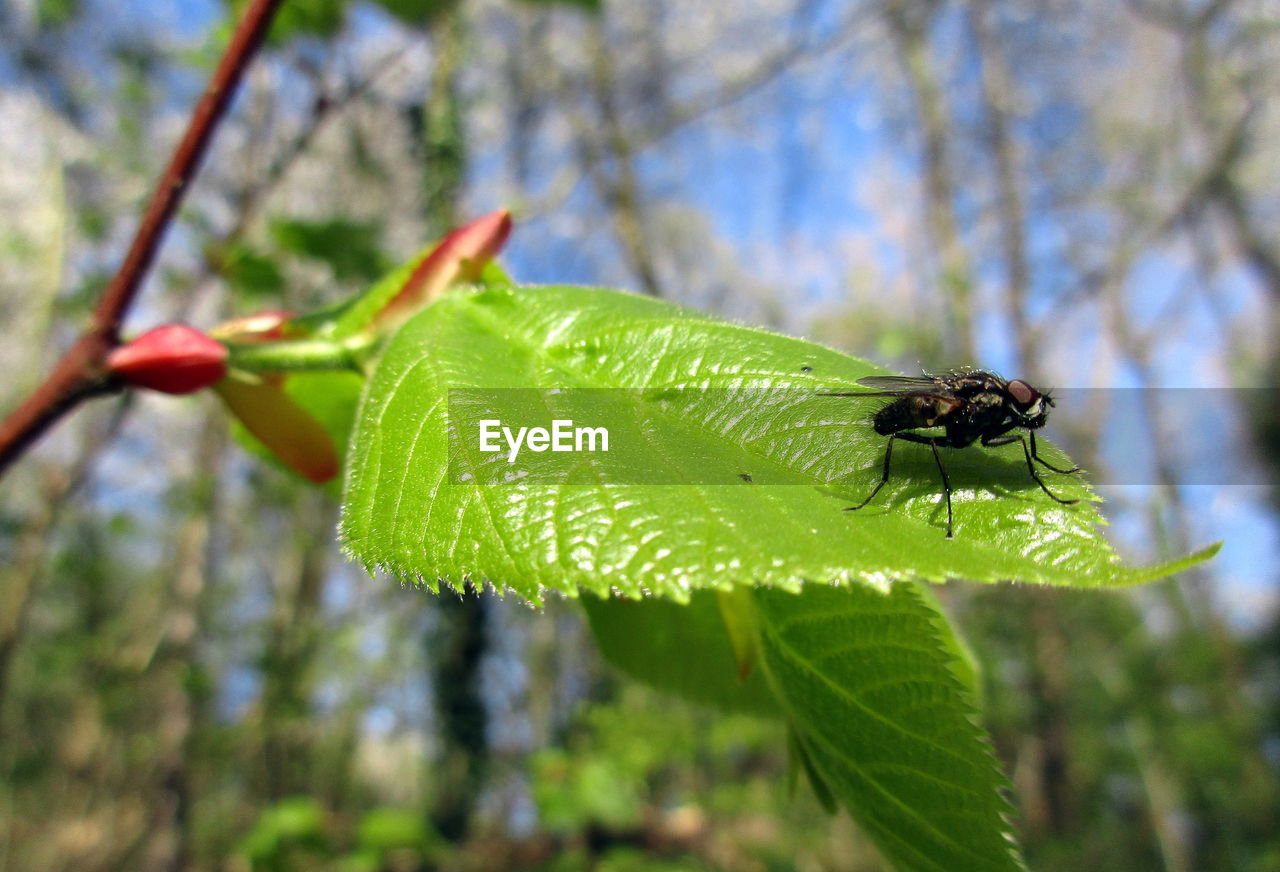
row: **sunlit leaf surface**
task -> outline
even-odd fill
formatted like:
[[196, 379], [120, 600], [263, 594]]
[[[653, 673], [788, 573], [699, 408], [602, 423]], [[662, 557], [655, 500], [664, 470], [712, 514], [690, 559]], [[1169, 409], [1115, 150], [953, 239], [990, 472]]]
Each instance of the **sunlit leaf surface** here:
[[1014, 870], [1022, 868], [1007, 819], [1011, 809], [1000, 792], [1008, 785], [981, 730], [973, 721], [973, 702], [952, 670], [952, 656], [935, 628], [936, 615], [912, 584], [897, 583], [887, 595], [858, 584], [844, 588], [812, 586], [799, 595], [765, 589], [755, 591], [763, 665], [817, 777], [848, 810], [898, 870]]
[[[882, 371], [863, 361], [805, 341], [725, 322], [649, 298], [581, 287], [522, 287], [455, 293], [417, 315], [392, 338], [369, 381], [352, 442], [342, 529], [348, 551], [368, 566], [429, 584], [492, 583], [538, 602], [546, 590], [662, 595], [684, 600], [692, 590], [755, 584], [796, 588], [803, 582], [868, 582], [883, 588], [896, 579], [1017, 581], [1074, 586], [1125, 585], [1161, 577], [1209, 556], [1210, 550], [1166, 565], [1134, 570], [1123, 566], [1097, 527], [1101, 522], [1085, 484], [1077, 477], [1047, 474], [1057, 494], [1082, 500], [1069, 507], [1050, 501], [1028, 477], [1019, 445], [946, 452], [955, 493], [955, 538], [944, 537], [945, 512], [934, 462], [924, 446], [902, 445], [895, 454], [895, 474], [873, 504], [856, 513], [843, 511], [866, 495], [879, 477], [885, 442], [868, 423], [880, 400], [818, 397], [820, 391], [856, 389], [857, 378]], [[581, 403], [577, 389], [600, 389], [602, 418], [616, 431], [608, 454], [574, 454], [572, 469], [511, 466], [508, 484], [484, 484], [452, 471], [449, 411], [450, 391], [544, 388], [544, 423], [558, 415], [557, 403]], [[1066, 458], [1045, 443], [1047, 458], [1061, 466]], [[626, 469], [652, 476], [626, 479]]]

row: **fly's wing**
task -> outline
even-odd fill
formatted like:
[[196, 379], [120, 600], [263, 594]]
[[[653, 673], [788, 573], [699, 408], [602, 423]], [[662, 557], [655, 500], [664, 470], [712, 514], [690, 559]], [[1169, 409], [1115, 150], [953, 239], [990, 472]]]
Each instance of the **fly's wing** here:
[[904, 376], [871, 376], [858, 379], [857, 384], [877, 390], [870, 391], [830, 393], [820, 393], [819, 396], [853, 397], [918, 397], [931, 399], [949, 407], [960, 402], [955, 394], [941, 379], [929, 376], [912, 377]]
[[938, 396], [947, 396], [951, 394], [940, 379], [929, 376], [871, 376], [858, 379], [857, 384], [875, 389], [886, 394], [900, 395], [915, 394], [924, 394]]
[[866, 387], [878, 389], [873, 391], [849, 392], [818, 394], [825, 396], [860, 397], [916, 397], [929, 398], [946, 404], [957, 399], [955, 393], [940, 379], [929, 377], [881, 376], [872, 376], [859, 379], [857, 383]]

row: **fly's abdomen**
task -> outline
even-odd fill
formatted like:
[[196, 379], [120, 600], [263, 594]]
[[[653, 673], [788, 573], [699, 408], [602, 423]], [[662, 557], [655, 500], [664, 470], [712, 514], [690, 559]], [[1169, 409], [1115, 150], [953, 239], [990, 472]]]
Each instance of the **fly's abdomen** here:
[[922, 417], [915, 398], [904, 397], [896, 400], [881, 408], [875, 415], [873, 419], [873, 426], [878, 435], [890, 435], [903, 430], [926, 426], [922, 421]]
[[904, 430], [944, 426], [947, 417], [953, 414], [962, 403], [954, 399], [932, 395], [906, 396], [898, 399], [879, 410], [873, 418], [873, 427], [879, 435], [890, 435]]

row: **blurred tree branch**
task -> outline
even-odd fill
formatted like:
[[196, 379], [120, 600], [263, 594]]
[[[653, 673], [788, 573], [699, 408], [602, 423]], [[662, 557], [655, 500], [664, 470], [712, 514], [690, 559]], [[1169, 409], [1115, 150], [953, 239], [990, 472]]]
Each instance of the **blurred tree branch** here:
[[367, 94], [385, 75], [402, 61], [409, 49], [401, 48], [392, 51], [377, 61], [366, 75], [345, 84], [340, 91], [323, 90], [317, 80], [317, 92], [305, 122], [285, 147], [271, 159], [264, 171], [250, 182], [239, 196], [240, 203], [235, 220], [230, 229], [206, 249], [206, 264], [214, 274], [224, 272], [227, 252], [244, 237], [271, 194], [277, 190], [297, 161], [307, 153], [310, 146], [325, 127], [342, 115], [343, 111]]
[[205, 691], [197, 677], [201, 671], [199, 643], [210, 621], [207, 615], [209, 590], [218, 571], [219, 551], [215, 544], [219, 527], [224, 523], [225, 496], [220, 474], [227, 448], [227, 427], [219, 409], [207, 409], [199, 428], [191, 481], [182, 485], [206, 510], [187, 514], [175, 532], [171, 564], [165, 573], [170, 580], [168, 590], [163, 591], [163, 630], [151, 665], [160, 680], [157, 692], [157, 760], [154, 782], [157, 793], [148, 829], [151, 836], [145, 852], [148, 868], [163, 872], [184, 872], [194, 865], [196, 836], [195, 811], [199, 787], [194, 774], [193, 746], [205, 715]]
[[[647, 226], [644, 191], [637, 166], [642, 154], [692, 123], [743, 100], [781, 78], [802, 61], [816, 58], [845, 42], [867, 18], [867, 9], [860, 7], [818, 39], [813, 34], [813, 9], [807, 4], [800, 4], [793, 17], [790, 35], [783, 44], [753, 63], [751, 67], [680, 103], [656, 107], [661, 111], [644, 123], [629, 122], [620, 81], [619, 63], [602, 19], [591, 23], [589, 38], [591, 47], [586, 86], [597, 117], [588, 120], [581, 111], [571, 112], [579, 160], [577, 166], [568, 168], [553, 179], [534, 211], [551, 210], [571, 194], [583, 177], [588, 178], [611, 218], [625, 260], [645, 293], [662, 297], [663, 289]], [[659, 82], [645, 92], [649, 99], [662, 92], [666, 83]]]
[[586, 120], [578, 116], [578, 136], [583, 164], [611, 218], [625, 258], [646, 294], [659, 297], [663, 295], [644, 219], [644, 208], [636, 167], [636, 150], [633, 139], [623, 126], [618, 105], [615, 62], [604, 32], [604, 21], [596, 20], [591, 25], [592, 50], [590, 72], [591, 95], [603, 129], [602, 142], [596, 141]]

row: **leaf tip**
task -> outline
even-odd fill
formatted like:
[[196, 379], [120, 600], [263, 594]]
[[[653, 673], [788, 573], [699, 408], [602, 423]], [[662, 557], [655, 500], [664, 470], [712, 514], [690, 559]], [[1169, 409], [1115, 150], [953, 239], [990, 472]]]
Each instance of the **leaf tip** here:
[[1186, 556], [1155, 564], [1150, 566], [1124, 572], [1118, 581], [1118, 586], [1134, 586], [1164, 579], [1210, 560], [1219, 552], [1225, 543], [1218, 541]]

